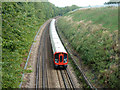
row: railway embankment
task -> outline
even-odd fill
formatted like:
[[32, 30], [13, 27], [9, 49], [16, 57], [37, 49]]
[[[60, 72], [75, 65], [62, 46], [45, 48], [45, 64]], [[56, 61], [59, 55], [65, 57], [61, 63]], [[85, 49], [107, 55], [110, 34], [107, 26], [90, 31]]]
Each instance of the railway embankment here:
[[[96, 8], [90, 9], [80, 10], [70, 13], [69, 13], [62, 17], [57, 21], [57, 25], [59, 29], [59, 33], [61, 33], [61, 37], [63, 35], [65, 40], [67, 40], [67, 41], [63, 43], [66, 44], [69, 48], [73, 50], [73, 55], [78, 57], [77, 61], [82, 68], [84, 70], [85, 74], [95, 87], [100, 88], [115, 88], [120, 87], [119, 82], [119, 78], [118, 80], [119, 74], [118, 68], [119, 66], [118, 64], [119, 58], [118, 56], [120, 53], [118, 49], [118, 8], [116, 7], [106, 7], [104, 8]], [[75, 51], [76, 53], [76, 54], [74, 53]]]

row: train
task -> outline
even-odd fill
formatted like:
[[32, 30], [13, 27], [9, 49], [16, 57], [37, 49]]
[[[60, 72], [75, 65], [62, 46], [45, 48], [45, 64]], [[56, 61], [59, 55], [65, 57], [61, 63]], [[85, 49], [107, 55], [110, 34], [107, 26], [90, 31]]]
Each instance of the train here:
[[63, 45], [58, 35], [56, 30], [55, 23], [56, 20], [54, 19], [52, 19], [50, 23], [49, 32], [51, 44], [52, 46], [53, 56], [54, 68], [56, 69], [60, 67], [67, 68], [68, 60], [68, 54]]

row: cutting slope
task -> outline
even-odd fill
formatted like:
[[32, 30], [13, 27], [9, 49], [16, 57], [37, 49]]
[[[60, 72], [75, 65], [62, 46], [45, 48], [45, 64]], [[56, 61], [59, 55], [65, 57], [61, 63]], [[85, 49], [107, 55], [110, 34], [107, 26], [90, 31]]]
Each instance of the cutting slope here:
[[88, 67], [89, 68], [91, 72], [86, 75], [89, 76], [93, 76], [94, 78], [92, 81], [95, 85], [98, 80], [97, 86], [110, 87], [120, 87], [119, 82], [118, 75], [119, 77], [118, 68], [118, 54], [120, 53], [118, 50], [118, 8], [116, 7], [105, 7], [107, 8], [102, 8], [84, 9], [80, 10], [70, 13], [66, 14], [66, 16], [60, 18], [57, 24], [57, 25], [59, 29], [65, 36], [68, 40], [73, 48], [75, 50], [79, 53], [82, 59], [84, 65]]

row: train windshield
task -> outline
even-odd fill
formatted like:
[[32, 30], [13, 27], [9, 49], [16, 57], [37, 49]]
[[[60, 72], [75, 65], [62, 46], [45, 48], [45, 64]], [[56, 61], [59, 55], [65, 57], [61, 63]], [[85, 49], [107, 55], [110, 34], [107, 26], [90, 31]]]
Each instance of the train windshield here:
[[67, 54], [64, 54], [64, 59], [68, 58], [67, 57]]
[[59, 57], [59, 53], [56, 53], [55, 56], [55, 62], [58, 63]]
[[67, 54], [64, 54], [64, 63], [68, 62], [67, 61]]
[[[67, 63], [67, 54], [66, 53], [62, 53], [62, 56], [60, 55], [61, 53], [57, 53], [55, 54], [55, 61], [56, 63], [59, 63], [59, 60], [61, 62], [63, 61], [64, 63]], [[61, 56], [59, 57], [59, 55]], [[62, 60], [64, 58], [64, 60]]]

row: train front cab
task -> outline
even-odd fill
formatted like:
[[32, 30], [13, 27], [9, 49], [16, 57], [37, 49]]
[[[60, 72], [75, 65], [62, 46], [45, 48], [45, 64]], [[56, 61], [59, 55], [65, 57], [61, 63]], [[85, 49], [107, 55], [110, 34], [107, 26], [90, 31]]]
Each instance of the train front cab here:
[[68, 58], [68, 53], [62, 52], [55, 52], [54, 57], [54, 61], [53, 59], [54, 65], [55, 70], [56, 69], [60, 67], [67, 68]]

